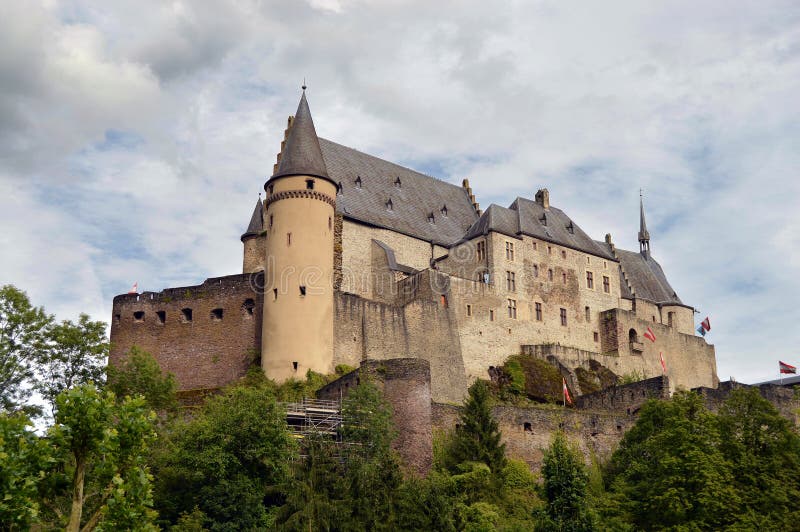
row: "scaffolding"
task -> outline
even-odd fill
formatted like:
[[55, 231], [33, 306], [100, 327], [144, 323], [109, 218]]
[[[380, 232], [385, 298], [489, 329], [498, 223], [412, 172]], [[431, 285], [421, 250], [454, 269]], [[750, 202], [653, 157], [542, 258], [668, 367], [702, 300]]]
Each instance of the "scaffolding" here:
[[286, 411], [286, 417], [288, 429], [295, 438], [302, 439], [313, 434], [328, 437], [337, 442], [341, 442], [341, 429], [343, 422], [340, 402], [335, 400], [327, 400], [303, 398], [301, 402], [283, 404]]

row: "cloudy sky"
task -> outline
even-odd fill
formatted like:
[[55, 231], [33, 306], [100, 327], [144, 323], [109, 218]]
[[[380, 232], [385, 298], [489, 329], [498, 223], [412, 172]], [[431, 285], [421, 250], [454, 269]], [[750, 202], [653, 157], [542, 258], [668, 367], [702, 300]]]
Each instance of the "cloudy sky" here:
[[647, 2], [479, 1], [259, 1], [0, 1], [0, 284], [11, 283], [27, 291], [34, 302], [65, 320], [85, 311], [97, 319], [109, 319], [112, 296], [127, 291], [135, 280], [144, 291], [198, 283], [206, 278], [241, 271], [241, 235], [278, 150], [287, 116], [295, 111], [303, 78], [319, 135], [457, 183], [468, 176], [482, 206], [510, 204], [517, 195], [531, 198], [539, 187], [549, 187], [552, 201], [598, 240], [609, 231], [620, 248], [637, 249], [638, 190], [643, 187], [653, 250], [683, 301], [711, 317], [720, 377], [749, 382], [776, 377], [778, 359], [800, 363], [800, 179], [800, 4], [796, 0]]

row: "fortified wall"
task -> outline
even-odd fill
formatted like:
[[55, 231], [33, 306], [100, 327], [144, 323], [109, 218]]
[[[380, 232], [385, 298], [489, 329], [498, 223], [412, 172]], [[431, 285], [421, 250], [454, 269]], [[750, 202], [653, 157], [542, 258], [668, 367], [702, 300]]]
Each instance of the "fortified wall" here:
[[263, 296], [255, 287], [263, 285], [263, 274], [240, 274], [207, 279], [200, 285], [166, 289], [162, 291], [120, 295], [114, 298], [110, 336], [112, 345], [108, 364], [118, 364], [134, 345], [152, 354], [158, 361], [163, 371], [174, 373], [181, 391], [213, 389], [222, 387], [244, 376], [248, 368], [260, 355], [261, 343]]

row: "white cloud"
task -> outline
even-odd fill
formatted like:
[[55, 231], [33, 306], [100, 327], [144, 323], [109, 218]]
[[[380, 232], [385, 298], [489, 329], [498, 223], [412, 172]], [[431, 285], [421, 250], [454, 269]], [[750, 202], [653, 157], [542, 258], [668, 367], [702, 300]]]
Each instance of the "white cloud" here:
[[702, 2], [571, 4], [547, 1], [509, 3], [501, 10], [491, 3], [326, 1], [290, 2], [174, 2], [117, 0], [97, 4], [76, 1], [6, 4], [0, 7], [0, 177], [4, 248], [15, 250], [0, 268], [3, 280], [26, 288], [51, 310], [108, 312], [111, 297], [137, 280], [147, 289], [200, 282], [206, 276], [236, 272], [240, 266], [238, 235], [247, 223], [255, 196], [272, 167], [288, 114], [294, 111], [304, 76], [319, 135], [394, 160], [442, 168], [452, 182], [468, 176], [481, 204], [509, 204], [517, 194], [531, 197], [538, 187], [548, 186], [553, 200], [598, 240], [610, 231], [619, 245], [636, 249], [638, 187], [644, 187], [654, 251], [683, 300], [711, 314], [721, 375], [746, 381], [771, 376], [775, 360], [800, 341], [791, 318], [800, 283], [791, 273], [800, 264], [797, 168], [800, 131], [796, 101], [800, 76], [800, 16], [794, 2]]

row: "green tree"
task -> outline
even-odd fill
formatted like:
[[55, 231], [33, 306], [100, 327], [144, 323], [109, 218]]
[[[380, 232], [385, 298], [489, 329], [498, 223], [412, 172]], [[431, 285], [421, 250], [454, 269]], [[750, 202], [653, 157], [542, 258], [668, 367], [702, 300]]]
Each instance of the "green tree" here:
[[492, 415], [489, 402], [490, 394], [489, 387], [485, 381], [477, 380], [469, 389], [460, 419], [460, 425], [457, 429], [450, 446], [448, 465], [451, 471], [455, 471], [458, 464], [465, 462], [484, 462], [494, 474], [502, 471], [506, 464], [505, 453], [505, 444], [501, 443], [501, 434], [496, 421]]
[[[71, 500], [67, 530], [74, 531], [133, 529], [142, 530], [153, 529], [151, 523], [155, 514], [150, 508], [151, 500], [150, 476], [145, 462], [148, 446], [155, 437], [154, 426], [155, 414], [148, 410], [142, 398], [127, 398], [118, 404], [112, 392], [101, 392], [93, 385], [87, 384], [64, 391], [56, 399], [55, 425], [49, 430], [49, 441], [65, 462], [68, 455], [73, 461], [64, 464], [72, 469]], [[86, 496], [87, 472], [91, 473], [91, 484], [94, 488], [90, 498]], [[87, 516], [83, 513], [87, 507], [91, 510]]]
[[800, 439], [787, 420], [754, 388], [734, 390], [720, 408], [718, 416], [721, 439], [721, 449], [733, 470], [734, 483], [742, 503], [736, 519], [743, 528], [754, 526], [763, 529], [789, 529], [800, 520], [797, 503], [800, 498]]
[[196, 508], [206, 516], [205, 526], [211, 530], [245, 530], [269, 528], [272, 524], [275, 508], [283, 502], [276, 488], [285, 482], [296, 445], [286, 429], [285, 414], [276, 402], [273, 389], [267, 386], [253, 387], [238, 386], [220, 395], [209, 398], [193, 418], [186, 421], [177, 420], [164, 434], [164, 440], [154, 457], [156, 505], [162, 518], [168, 523], [176, 523], [182, 514], [189, 513]]
[[112, 391], [119, 397], [140, 395], [144, 398], [149, 407], [157, 411], [171, 411], [178, 407], [176, 393], [177, 386], [174, 375], [170, 373], [164, 374], [155, 358], [149, 353], [137, 347], [133, 346], [122, 361], [117, 364], [108, 366], [106, 388]]
[[727, 524], [738, 505], [738, 498], [730, 465], [720, 449], [720, 438], [715, 416], [708, 411], [697, 393], [677, 392], [670, 401], [648, 401], [642, 408], [636, 424], [625, 434], [619, 448], [614, 453], [608, 469], [607, 480], [613, 495], [619, 499], [627, 520], [638, 529], [657, 530], [684, 527], [688, 529], [717, 529]]
[[586, 499], [588, 476], [580, 451], [568, 443], [564, 434], [559, 432], [554, 436], [549, 448], [545, 451], [542, 469], [543, 484], [542, 493], [547, 502], [546, 510], [541, 517], [539, 526], [542, 530], [565, 531], [586, 531], [593, 530], [593, 524], [587, 509]]
[[24, 414], [19, 412], [14, 414], [0, 413], [0, 495], [0, 530], [25, 530], [30, 528], [31, 524], [37, 521], [39, 514], [39, 504], [38, 487], [43, 472], [49, 468], [48, 463], [51, 457], [50, 446], [30, 430], [31, 422]]
[[45, 314], [43, 307], [33, 307], [26, 293], [10, 285], [0, 287], [0, 409], [8, 411], [16, 409], [23, 405], [30, 395], [34, 372], [43, 344], [42, 333], [51, 324], [53, 317]]
[[91, 383], [102, 383], [105, 372], [105, 363], [108, 353], [109, 345], [106, 339], [106, 323], [99, 321], [91, 321], [88, 315], [81, 313], [78, 323], [66, 320], [48, 327], [43, 334], [44, 344], [41, 351], [39, 369], [40, 377], [36, 383], [36, 388], [47, 401], [55, 408], [55, 399], [62, 392], [75, 386]]

